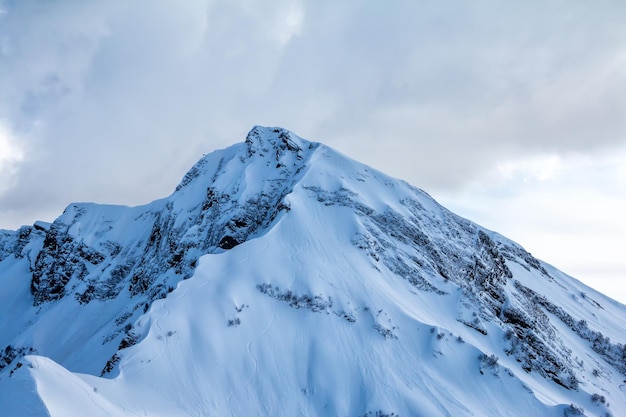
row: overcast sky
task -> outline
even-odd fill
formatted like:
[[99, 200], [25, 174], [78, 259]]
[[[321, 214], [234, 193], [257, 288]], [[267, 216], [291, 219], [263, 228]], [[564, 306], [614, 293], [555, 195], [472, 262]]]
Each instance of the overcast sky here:
[[424, 189], [452, 210], [521, 243], [529, 252], [626, 304], [626, 13], [625, 0], [450, 1], [394, 0], [189, 0], [182, 2], [160, 0], [0, 0], [0, 228], [14, 229], [39, 219], [53, 221], [71, 201], [86, 201], [138, 205], [170, 194], [183, 175], [202, 154], [243, 141], [248, 130], [255, 124], [286, 127], [305, 138], [325, 143], [352, 157]]

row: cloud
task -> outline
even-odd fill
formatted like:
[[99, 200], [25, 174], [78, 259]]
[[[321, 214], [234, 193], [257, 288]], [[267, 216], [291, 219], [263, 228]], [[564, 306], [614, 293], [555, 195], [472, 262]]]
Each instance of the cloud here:
[[174, 5], [166, 1], [25, 1], [4, 3], [0, 21], [0, 120], [8, 120], [21, 149], [29, 149], [15, 172], [13, 187], [0, 196], [0, 209], [24, 213], [19, 222], [31, 223], [35, 214], [51, 220], [72, 200], [138, 204], [167, 195], [199, 155], [241, 140], [253, 124], [282, 125], [307, 138], [326, 142], [351, 156], [429, 190], [461, 190], [499, 164], [522, 157], [597, 153], [625, 142], [626, 80], [622, 70], [626, 54], [625, 4], [609, 0], [603, 8], [580, 1], [504, 3], [491, 1], [441, 3], [421, 1], [382, 2], [290, 0], [255, 1], [194, 0]]
[[[347, 4], [331, 9], [322, 1], [309, 6], [300, 36], [287, 46], [277, 79], [283, 84], [295, 78], [294, 88], [275, 88], [279, 103], [299, 102], [306, 96], [305, 110], [311, 109], [312, 121], [303, 123], [315, 137], [324, 138], [345, 152], [426, 187], [461, 187], [500, 160], [546, 153], [593, 152], [625, 142], [624, 125], [621, 115], [626, 109], [626, 81], [622, 71], [626, 36], [621, 20], [625, 8], [616, 4], [611, 11], [587, 7], [582, 3], [544, 5], [536, 2], [505, 6], [492, 2], [449, 5], [420, 2], [403, 2], [377, 7], [373, 3]], [[295, 120], [304, 107], [296, 106], [284, 112]]]
[[11, 188], [14, 181], [17, 168], [24, 157], [24, 151], [14, 142], [16, 142], [8, 128], [7, 128], [0, 123], [0, 194]]

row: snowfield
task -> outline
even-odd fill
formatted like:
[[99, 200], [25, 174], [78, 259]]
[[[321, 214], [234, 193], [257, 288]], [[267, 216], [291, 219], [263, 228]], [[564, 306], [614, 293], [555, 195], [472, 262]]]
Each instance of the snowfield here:
[[207, 155], [192, 168], [171, 196], [137, 208], [74, 203], [52, 224], [39, 223], [13, 231], [0, 231], [0, 400], [3, 416], [335, 416], [358, 417], [409, 416], [626, 416], [626, 307], [537, 259], [514, 242], [451, 213], [419, 189], [352, 160], [326, 146], [303, 139], [284, 129], [256, 126], [243, 143]]

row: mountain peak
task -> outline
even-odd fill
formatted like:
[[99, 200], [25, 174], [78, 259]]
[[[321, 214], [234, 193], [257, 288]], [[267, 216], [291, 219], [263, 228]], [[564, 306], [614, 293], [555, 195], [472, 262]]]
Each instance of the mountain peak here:
[[258, 152], [266, 153], [275, 150], [278, 159], [279, 154], [286, 151], [294, 152], [296, 153], [307, 147], [312, 147], [312, 143], [303, 139], [286, 129], [279, 127], [267, 127], [256, 125], [250, 131], [247, 136], [245, 141], [249, 156]]
[[[176, 191], [186, 188], [191, 182], [198, 183], [200, 188], [205, 187], [207, 182], [219, 185], [220, 176], [222, 182], [239, 181], [236, 177], [242, 174], [242, 169], [252, 172], [261, 180], [268, 180], [292, 175], [305, 164], [307, 159], [320, 144], [308, 141], [300, 137], [286, 129], [278, 127], [266, 127], [257, 125], [250, 130], [243, 144], [234, 145], [226, 149], [216, 151], [201, 158], [185, 175], [177, 187]], [[225, 176], [226, 172], [231, 174]]]
[[626, 415], [624, 307], [534, 257], [516, 243], [450, 212], [420, 190], [282, 128], [255, 126], [243, 142], [206, 155], [189, 170], [173, 195], [138, 208], [74, 203], [51, 225], [40, 223], [12, 232], [0, 232], [0, 318], [0, 376], [0, 409], [16, 410], [33, 402], [34, 390], [49, 410], [32, 416], [101, 415], [101, 408], [119, 416], [222, 415], [463, 416], [492, 417], [506, 415], [560, 416], [575, 415]]

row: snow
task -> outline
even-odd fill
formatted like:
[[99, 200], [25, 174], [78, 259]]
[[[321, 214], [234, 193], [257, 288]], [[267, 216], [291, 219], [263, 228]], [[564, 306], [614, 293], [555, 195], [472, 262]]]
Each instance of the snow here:
[[[586, 416], [626, 415], [626, 391], [620, 386], [625, 374], [562, 319], [585, 320], [589, 329], [610, 338], [613, 347], [626, 342], [626, 308], [545, 263], [536, 260], [512, 241], [453, 215], [420, 190], [359, 163], [323, 145], [306, 141], [283, 129], [256, 126], [244, 143], [207, 155], [190, 170], [172, 196], [141, 207], [108, 206], [85, 203], [71, 205], [53, 225], [40, 225], [23, 249], [0, 257], [0, 331], [4, 345], [32, 347], [35, 351], [11, 360], [0, 372], [0, 406], [16, 415], [49, 416], [351, 416], [562, 416], [571, 403], [584, 408]], [[65, 296], [34, 305], [30, 289], [30, 269], [54, 229], [87, 258], [85, 273], [72, 269]], [[524, 312], [539, 343], [530, 347], [543, 354], [530, 372], [522, 368], [521, 353], [506, 354], [512, 343], [505, 334], [524, 330], [504, 314], [513, 310]], [[81, 302], [73, 295], [85, 291], [88, 282], [97, 285], [131, 258], [136, 263], [111, 297]], [[550, 354], [578, 379], [578, 386], [571, 390], [549, 378]], [[147, 271], [155, 275], [145, 291], [130, 291], [135, 275]], [[241, 241], [229, 250], [217, 245], [225, 233]], [[111, 373], [99, 373], [114, 353], [120, 360], [112, 362]], [[14, 247], [15, 236], [7, 233], [0, 248]], [[173, 287], [171, 292], [149, 294], [159, 285]], [[602, 394], [610, 405], [590, 399], [592, 394]], [[533, 293], [547, 298], [538, 303]], [[134, 335], [133, 343], [119, 344]]]

